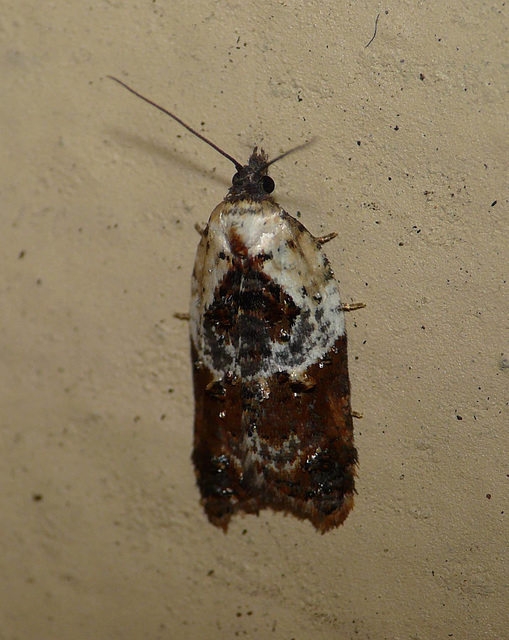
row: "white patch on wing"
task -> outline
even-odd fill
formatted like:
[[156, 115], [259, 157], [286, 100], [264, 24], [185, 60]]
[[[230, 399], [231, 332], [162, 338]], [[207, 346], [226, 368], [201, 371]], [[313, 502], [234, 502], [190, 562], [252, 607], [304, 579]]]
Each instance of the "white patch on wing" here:
[[[282, 370], [297, 376], [330, 351], [337, 339], [345, 333], [345, 322], [338, 287], [323, 252], [309, 232], [278, 205], [270, 201], [254, 202], [249, 199], [233, 203], [220, 203], [211, 214], [207, 235], [203, 237], [198, 248], [192, 285], [191, 318], [191, 336], [199, 358], [218, 380], [227, 372], [215, 369], [211, 354], [203, 335], [203, 315], [213, 302], [217, 287], [230, 269], [233, 256], [230, 242], [232, 237], [238, 238], [247, 249], [251, 258], [262, 254], [269, 256], [260, 267], [293, 301], [301, 313], [296, 318], [288, 342], [272, 342], [270, 357], [265, 358], [256, 374], [246, 379], [268, 376]], [[238, 376], [242, 375], [234, 345], [225, 343], [222, 347], [232, 365], [228, 370]]]
[[[242, 465], [244, 473], [248, 473], [255, 478], [256, 486], [261, 486], [264, 482], [264, 476], [257, 471], [258, 468], [270, 468], [279, 473], [284, 472], [289, 472], [296, 469], [300, 464], [300, 459], [303, 452], [299, 449], [300, 441], [299, 437], [294, 434], [290, 434], [287, 440], [284, 441], [281, 447], [277, 447], [268, 444], [266, 440], [262, 442], [257, 432], [253, 431], [251, 435], [244, 434], [240, 447], [244, 457]], [[236, 463], [240, 462], [239, 458], [235, 458]]]

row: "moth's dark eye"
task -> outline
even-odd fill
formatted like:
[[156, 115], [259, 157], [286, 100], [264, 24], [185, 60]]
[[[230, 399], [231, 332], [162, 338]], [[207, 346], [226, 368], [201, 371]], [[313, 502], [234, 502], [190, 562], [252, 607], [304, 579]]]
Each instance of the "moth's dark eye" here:
[[275, 185], [274, 180], [269, 176], [265, 175], [262, 179], [262, 186], [265, 193], [271, 193], [274, 191]]
[[232, 180], [232, 185], [233, 185], [237, 184], [240, 180], [240, 175], [238, 171], [233, 177]]

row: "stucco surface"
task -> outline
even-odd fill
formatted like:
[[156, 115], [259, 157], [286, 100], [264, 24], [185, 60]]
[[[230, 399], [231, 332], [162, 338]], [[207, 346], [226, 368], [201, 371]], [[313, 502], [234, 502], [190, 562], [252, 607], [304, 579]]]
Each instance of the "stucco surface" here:
[[[507, 393], [509, 369], [507, 350], [507, 107], [502, 59], [507, 27], [503, 2], [355, 2], [232, 1], [40, 2], [3, 3], [0, 19], [0, 199], [0, 277], [1, 281], [0, 394], [0, 640], [185, 640], [234, 638], [400, 640], [499, 640], [507, 635]], [[310, 524], [269, 512], [234, 519], [227, 535], [208, 524], [202, 511], [190, 459], [193, 407], [187, 325], [172, 314], [186, 311], [197, 236], [194, 223], [203, 223], [227, 190], [234, 168], [210, 148], [106, 78], [115, 74], [189, 122], [241, 160], [259, 143], [272, 155], [315, 137], [314, 145], [272, 167], [278, 200], [316, 235], [336, 231], [340, 236], [326, 247], [346, 301], [365, 301], [367, 308], [347, 316], [353, 405], [365, 417], [355, 423], [360, 462], [356, 506], [344, 526], [321, 537]], [[377, 37], [365, 48], [380, 12]]]

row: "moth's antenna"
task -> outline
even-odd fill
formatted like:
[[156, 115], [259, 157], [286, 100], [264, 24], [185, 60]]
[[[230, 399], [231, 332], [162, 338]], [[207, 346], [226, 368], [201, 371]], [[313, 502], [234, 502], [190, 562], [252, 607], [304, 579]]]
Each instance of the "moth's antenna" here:
[[117, 82], [133, 94], [172, 118], [184, 127], [190, 132], [199, 138], [210, 146], [233, 163], [238, 171], [242, 169], [243, 165], [204, 136], [185, 123], [178, 117], [160, 105], [142, 95], [138, 92], [122, 81], [115, 77], [108, 75], [107, 77]]
[[258, 172], [262, 172], [265, 170], [271, 165], [285, 157], [315, 142], [316, 138], [312, 138], [312, 139], [287, 151], [273, 159], [269, 161], [260, 168]]

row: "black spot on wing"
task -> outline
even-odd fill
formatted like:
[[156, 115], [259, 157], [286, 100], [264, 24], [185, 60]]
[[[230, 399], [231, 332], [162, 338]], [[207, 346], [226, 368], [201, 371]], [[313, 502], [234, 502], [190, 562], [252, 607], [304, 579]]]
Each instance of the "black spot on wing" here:
[[232, 353], [243, 374], [248, 376], [256, 374], [271, 356], [273, 343], [287, 342], [292, 333], [301, 312], [288, 294], [261, 270], [261, 263], [272, 256], [264, 254], [264, 258], [237, 258], [216, 289], [213, 301], [204, 314], [203, 323], [206, 350], [211, 355], [215, 368], [224, 369], [232, 365]]

